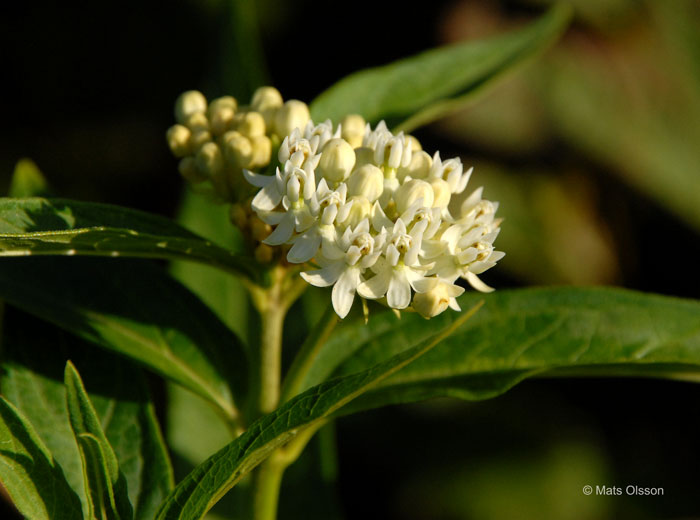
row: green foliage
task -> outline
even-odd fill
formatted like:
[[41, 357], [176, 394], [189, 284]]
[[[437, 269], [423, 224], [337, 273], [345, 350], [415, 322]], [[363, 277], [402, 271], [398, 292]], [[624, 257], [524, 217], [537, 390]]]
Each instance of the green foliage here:
[[463, 313], [459, 318], [411, 349], [406, 350], [362, 372], [323, 383], [297, 396], [273, 412], [253, 423], [246, 432], [197, 467], [177, 486], [158, 514], [158, 520], [172, 519], [199, 519], [232, 487], [260, 463], [275, 449], [286, 444], [305, 430], [320, 427], [330, 415], [372, 387], [429, 351], [476, 311], [478, 305], [470, 312]]
[[35, 163], [29, 159], [21, 159], [16, 165], [13, 174], [9, 190], [10, 197], [15, 197], [19, 198], [23, 197], [46, 196], [49, 191], [48, 183]]
[[0, 256], [48, 255], [89, 255], [93, 256], [183, 259], [199, 262], [253, 277], [258, 276], [251, 268], [252, 263], [241, 258], [241, 250], [227, 250], [213, 244], [182, 228], [168, 219], [139, 211], [109, 205], [54, 199], [31, 198], [27, 199], [0, 199]]
[[3, 348], [2, 364], [4, 372], [0, 385], [3, 395], [26, 416], [61, 468], [69, 485], [83, 501], [87, 510], [81, 459], [68, 417], [63, 377], [67, 358], [79, 366], [92, 403], [100, 419], [100, 424], [119, 461], [119, 466], [128, 484], [129, 498], [134, 507], [134, 517], [139, 520], [153, 518], [156, 509], [173, 486], [172, 471], [165, 446], [158, 427], [153, 406], [142, 375], [138, 369], [109, 353], [100, 351], [55, 327], [15, 309], [8, 309], [2, 338]]
[[23, 515], [34, 520], [74, 520], [82, 517], [80, 501], [75, 493], [68, 485], [59, 466], [27, 420], [4, 398], [0, 396], [0, 472], [0, 479], [17, 507]]
[[570, 19], [570, 9], [562, 4], [554, 7], [537, 22], [521, 30], [485, 41], [470, 42], [430, 51], [381, 67], [360, 71], [340, 81], [318, 96], [310, 107], [313, 120], [330, 119], [338, 123], [346, 113], [358, 113], [372, 123], [384, 119], [391, 128], [409, 130], [425, 124], [461, 107], [483, 88], [524, 61], [551, 44], [563, 31]]
[[[499, 394], [528, 377], [571, 375], [637, 375], [697, 380], [700, 373], [700, 331], [697, 320], [700, 310], [699, 302], [617, 289], [556, 288], [552, 289], [502, 290], [485, 296], [466, 292], [459, 300], [462, 307], [470, 307], [478, 298], [486, 300], [483, 309], [431, 352], [350, 405], [343, 413], [395, 403], [420, 400], [438, 396], [448, 396], [471, 400], [487, 399]], [[445, 313], [431, 320], [429, 328], [421, 317], [414, 314], [404, 315], [400, 321], [390, 312], [372, 316], [368, 324], [357, 322], [340, 327], [319, 352], [316, 363], [309, 372], [303, 388], [317, 384], [331, 375], [349, 374], [367, 368], [424, 340], [435, 326], [444, 327], [456, 319], [455, 313]]]

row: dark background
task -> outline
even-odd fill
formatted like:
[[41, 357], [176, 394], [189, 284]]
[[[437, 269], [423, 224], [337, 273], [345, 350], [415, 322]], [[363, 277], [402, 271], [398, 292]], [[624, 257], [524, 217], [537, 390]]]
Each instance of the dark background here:
[[[435, 1], [420, 5], [357, 1], [346, 4], [257, 1], [257, 25], [248, 2], [213, 2], [19, 3], [1, 18], [4, 124], [0, 129], [0, 189], [6, 190], [16, 160], [33, 158], [59, 196], [120, 204], [174, 217], [184, 187], [165, 143], [164, 132], [173, 122], [172, 105], [179, 92], [196, 87], [210, 97], [231, 93], [245, 101], [258, 84], [273, 83], [285, 97], [308, 101], [349, 72], [384, 63], [457, 39], [482, 37], [526, 21], [543, 9], [534, 2], [479, 2]], [[340, 420], [337, 426], [339, 479], [329, 491], [347, 518], [425, 519], [544, 518], [700, 518], [700, 455], [700, 387], [687, 383], [638, 379], [533, 380], [494, 400], [479, 403], [435, 402], [379, 410]], [[506, 215], [501, 246], [510, 255], [486, 279], [497, 288], [542, 284], [608, 284], [678, 296], [698, 297], [700, 253], [697, 224], [628, 178], [624, 160], [575, 136], [562, 112], [548, 111], [546, 82], [558, 59], [577, 66], [590, 77], [600, 78], [612, 93], [624, 95], [638, 68], [651, 86], [664, 92], [663, 103], [651, 94], [651, 106], [664, 117], [679, 108], [666, 104], [666, 98], [699, 98], [696, 84], [668, 79], [663, 59], [645, 49], [659, 47], [656, 20], [646, 2], [593, 2], [578, 11], [574, 24], [556, 48], [493, 94], [459, 116], [416, 132], [426, 149], [462, 156], [466, 164], [475, 164], [479, 181], [507, 213], [505, 182], [528, 188], [526, 202], [518, 211], [538, 225], [535, 246], [509, 249], [508, 222], [521, 214]], [[665, 497], [583, 497], [578, 484], [590, 475], [592, 485], [664, 487]], [[690, 150], [700, 144], [691, 124], [668, 126]], [[620, 75], [619, 67], [606, 72], [590, 62], [614, 54], [633, 70]], [[295, 491], [284, 491], [281, 503], [293, 504]], [[600, 129], [589, 129], [604, 135], [607, 124], [602, 113]], [[698, 13], [698, 2], [684, 2], [692, 12]], [[499, 101], [518, 110], [498, 111]], [[254, 64], [257, 55], [265, 57], [266, 67]], [[557, 227], [573, 221], [569, 234]], [[697, 180], [697, 161], [690, 178]]]

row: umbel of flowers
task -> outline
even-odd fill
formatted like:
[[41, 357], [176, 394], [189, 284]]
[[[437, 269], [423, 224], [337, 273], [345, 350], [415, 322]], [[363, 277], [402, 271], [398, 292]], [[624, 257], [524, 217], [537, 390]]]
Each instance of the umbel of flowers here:
[[[207, 106], [202, 95], [196, 113], [209, 113], [210, 140], [200, 145], [186, 119], [193, 113], [180, 98], [175, 112], [181, 124], [170, 129], [168, 139], [175, 154], [174, 136], [180, 126], [190, 130], [187, 155], [181, 153], [180, 171], [189, 181], [200, 182], [209, 178], [216, 188], [218, 171], [231, 176], [241, 171], [248, 182], [258, 190], [250, 202], [249, 208], [266, 228], [261, 246], [284, 248], [288, 263], [309, 265], [301, 275], [308, 283], [320, 287], [332, 286], [332, 304], [339, 317], [346, 317], [356, 297], [379, 300], [397, 311], [411, 308], [428, 319], [450, 308], [460, 310], [456, 298], [465, 290], [455, 282], [461, 278], [480, 291], [492, 290], [477, 277], [505, 255], [492, 246], [499, 231], [500, 219], [495, 218], [497, 203], [482, 199], [482, 187], [464, 196], [472, 169], [465, 171], [459, 157], [443, 161], [438, 152], [429, 156], [414, 137], [389, 131], [382, 121], [373, 129], [359, 115], [349, 115], [335, 128], [330, 121], [317, 124], [310, 120], [307, 106], [298, 101], [284, 103], [276, 90], [266, 86], [257, 93], [239, 121], [258, 113], [259, 129], [252, 134], [233, 116], [226, 119], [230, 122], [214, 131], [217, 110]], [[245, 163], [234, 152], [239, 135], [253, 143], [256, 136], [269, 139], [262, 153]], [[273, 176], [252, 171], [270, 162], [273, 139], [282, 139], [277, 152], [278, 165]], [[208, 143], [222, 149], [220, 160], [228, 165], [212, 169]], [[198, 175], [191, 179], [182, 161], [194, 159]], [[227, 187], [233, 191], [240, 181], [236, 178], [227, 180]], [[261, 98], [275, 103], [262, 103]], [[228, 200], [237, 200], [229, 193]]]

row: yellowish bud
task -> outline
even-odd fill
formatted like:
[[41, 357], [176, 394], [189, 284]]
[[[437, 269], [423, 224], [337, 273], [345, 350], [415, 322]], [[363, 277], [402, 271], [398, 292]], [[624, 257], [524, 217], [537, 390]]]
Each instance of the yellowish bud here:
[[246, 210], [242, 205], [237, 203], [230, 206], [229, 212], [229, 216], [230, 220], [234, 225], [240, 229], [244, 229], [247, 223], [248, 216]]
[[450, 298], [446, 285], [443, 283], [438, 283], [431, 289], [424, 293], [415, 293], [412, 303], [413, 308], [422, 316], [427, 319], [438, 315], [445, 311], [449, 306]]
[[309, 107], [303, 102], [296, 100], [289, 100], [281, 107], [277, 111], [275, 115], [275, 130], [278, 135], [282, 137], [289, 135], [296, 128], [303, 130], [310, 119]]
[[221, 150], [217, 144], [213, 142], [209, 142], [204, 144], [197, 153], [196, 158], [198, 168], [201, 172], [206, 173], [209, 178], [219, 174], [223, 169], [224, 165]]
[[257, 262], [264, 264], [266, 264], [272, 261], [274, 257], [274, 249], [266, 244], [259, 244], [254, 251], [254, 255]]
[[339, 183], [345, 180], [353, 169], [356, 161], [355, 153], [352, 147], [344, 140], [340, 138], [335, 138], [327, 142], [323, 148], [318, 166], [316, 171], [331, 183]]
[[432, 158], [425, 151], [419, 151], [417, 152], [412, 152], [411, 161], [407, 167], [399, 167], [397, 171], [397, 179], [402, 180], [408, 176], [414, 179], [424, 179], [428, 177], [432, 164]]
[[211, 130], [214, 135], [221, 135], [230, 129], [234, 120], [235, 112], [234, 108], [227, 106], [222, 106], [214, 110], [210, 110], [210, 126]]
[[257, 112], [251, 111], [236, 115], [234, 123], [236, 130], [247, 137], [265, 136], [265, 122], [263, 116]]
[[250, 168], [253, 161], [253, 147], [249, 138], [236, 131], [229, 131], [222, 137], [224, 154], [226, 158], [227, 163], [235, 167], [244, 168]]
[[434, 200], [434, 194], [431, 185], [425, 181], [417, 179], [412, 179], [402, 184], [395, 194], [394, 199], [396, 203], [398, 213], [400, 214], [407, 210], [418, 199], [423, 198], [423, 207], [432, 207]]
[[251, 167], [254, 168], [264, 167], [270, 163], [272, 147], [270, 139], [264, 135], [258, 136], [250, 138], [252, 148], [252, 157], [251, 161], [252, 163]]
[[191, 156], [181, 159], [178, 165], [178, 169], [183, 178], [188, 181], [195, 184], [207, 180], [207, 175], [199, 169], [196, 159]]
[[205, 113], [207, 109], [207, 102], [205, 97], [201, 92], [194, 90], [183, 92], [177, 99], [175, 105], [175, 118], [178, 123], [185, 124], [186, 120], [192, 115], [196, 113]]
[[251, 102], [251, 107], [258, 112], [270, 108], [280, 108], [283, 104], [283, 99], [281, 94], [276, 88], [269, 86], [264, 86], [258, 88], [254, 93]]
[[230, 109], [234, 112], [236, 112], [238, 108], [238, 104], [236, 100], [233, 96], [223, 96], [213, 100], [209, 105], [208, 111], [208, 115], [211, 120], [214, 114], [220, 110], [225, 108]]
[[366, 197], [358, 196], [354, 196], [349, 199], [353, 201], [353, 204], [347, 217], [343, 224], [347, 226], [356, 227], [362, 220], [371, 218], [372, 204]]
[[192, 151], [196, 151], [200, 149], [203, 145], [211, 141], [212, 137], [209, 131], [205, 130], [200, 130], [192, 133], [190, 140], [190, 148]]
[[248, 226], [250, 230], [252, 238], [257, 241], [261, 242], [268, 237], [272, 230], [271, 226], [260, 219], [256, 216], [251, 216], [248, 220]]
[[433, 189], [434, 198], [433, 202], [432, 207], [441, 208], [447, 207], [450, 201], [451, 197], [451, 189], [448, 183], [442, 179], [433, 179], [428, 181]]
[[359, 168], [355, 169], [347, 180], [348, 194], [352, 196], [361, 196], [372, 202], [376, 201], [381, 196], [384, 186], [384, 176], [381, 170], [373, 164], [365, 164]]
[[185, 121], [185, 125], [194, 132], [204, 130], [209, 130], [209, 120], [204, 112], [198, 112], [188, 116]]
[[177, 124], [170, 127], [167, 132], [166, 137], [169, 146], [174, 156], [180, 158], [190, 154], [190, 144], [189, 142], [191, 135], [190, 131], [187, 127]]
[[341, 135], [354, 149], [362, 146], [365, 128], [365, 121], [363, 117], [357, 114], [349, 114], [342, 119], [341, 126]]
[[410, 141], [412, 153], [415, 153], [422, 150], [422, 146], [418, 139], [412, 135], [406, 135], [405, 137], [407, 141]]

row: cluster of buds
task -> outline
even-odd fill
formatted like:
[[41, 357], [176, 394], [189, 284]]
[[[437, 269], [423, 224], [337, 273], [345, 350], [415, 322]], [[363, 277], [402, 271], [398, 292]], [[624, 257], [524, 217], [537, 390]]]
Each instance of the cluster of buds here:
[[459, 195], [464, 192], [472, 170], [465, 171], [459, 158], [442, 161], [438, 152], [431, 157], [414, 137], [390, 132], [382, 121], [373, 130], [359, 115], [349, 115], [334, 129], [330, 121], [316, 125], [311, 121], [292, 129], [278, 149], [279, 166], [274, 175], [264, 175], [244, 169], [245, 179], [259, 190], [251, 202], [252, 212], [273, 231], [262, 242], [268, 246], [288, 246], [287, 262], [298, 264], [312, 262], [317, 268], [302, 273], [303, 279], [316, 287], [332, 286], [332, 304], [339, 317], [347, 316], [356, 296], [385, 301], [388, 306], [398, 310], [411, 308], [428, 319], [450, 308], [460, 310], [456, 298], [465, 290], [455, 283], [461, 277], [477, 290], [491, 291], [477, 276], [495, 265], [505, 254], [494, 249], [493, 242], [499, 231], [500, 219], [495, 218], [497, 204], [483, 199], [481, 187], [465, 198]]
[[297, 127], [304, 127], [310, 118], [308, 106], [299, 100], [284, 101], [278, 90], [272, 87], [261, 87], [255, 92], [249, 105], [240, 105], [233, 96], [224, 96], [208, 102], [200, 91], [188, 91], [179, 96], [175, 105], [175, 116], [177, 123], [167, 130], [167, 140], [172, 153], [180, 160], [178, 168], [182, 176], [193, 185], [208, 185], [215, 198], [229, 202], [241, 202], [250, 191], [242, 176], [243, 169], [258, 170], [269, 165], [274, 151], [284, 137]]

